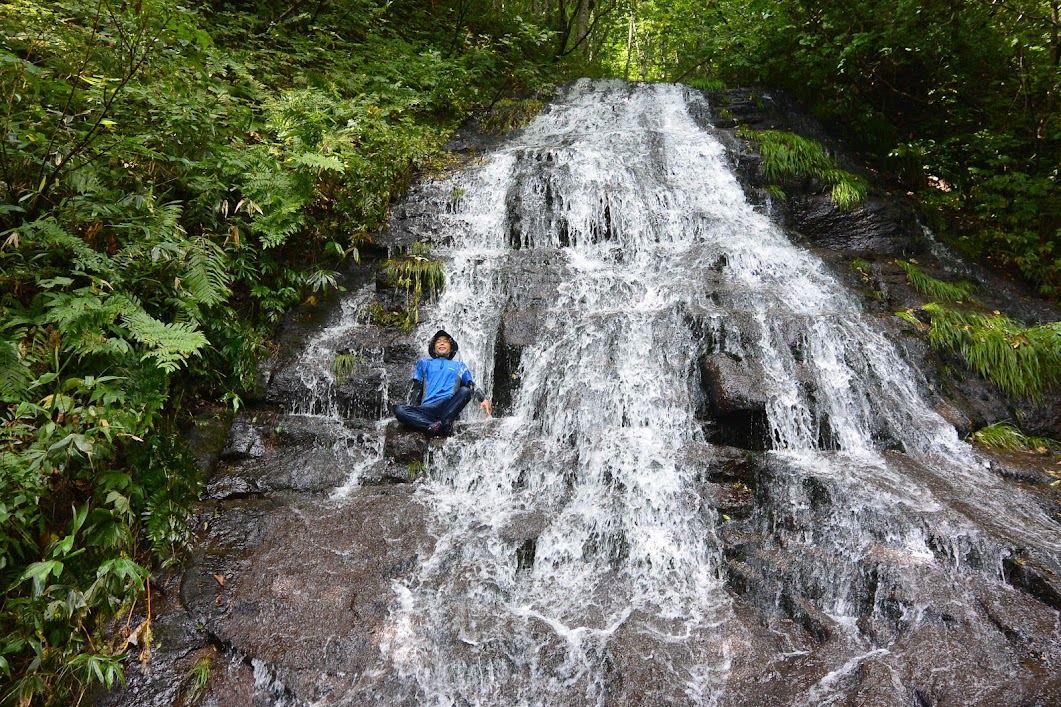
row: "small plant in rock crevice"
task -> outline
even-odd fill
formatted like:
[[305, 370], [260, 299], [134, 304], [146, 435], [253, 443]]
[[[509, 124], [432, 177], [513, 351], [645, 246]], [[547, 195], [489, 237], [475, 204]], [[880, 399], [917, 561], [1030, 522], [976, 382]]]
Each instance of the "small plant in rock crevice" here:
[[956, 302], [975, 302], [972, 296], [975, 286], [967, 281], [956, 283], [947, 282], [927, 275], [920, 269], [915, 261], [896, 260], [895, 264], [905, 272], [910, 283], [917, 291], [937, 301]]
[[1010, 420], [1004, 420], [984, 427], [968, 436], [968, 440], [989, 448], [1044, 453], [1053, 450], [1061, 449], [1061, 442], [1044, 437], [1024, 435]]
[[210, 679], [212, 667], [210, 658], [204, 656], [195, 662], [187, 674], [187, 679], [189, 683], [188, 696], [188, 703], [193, 704], [198, 703], [204, 695], [206, 687]]
[[435, 299], [445, 284], [445, 269], [443, 263], [439, 260], [429, 257], [430, 250], [428, 244], [418, 243], [411, 248], [410, 252], [396, 258], [385, 260], [382, 265], [384, 278], [404, 293], [405, 304], [402, 310], [390, 313], [378, 302], [368, 308], [368, 320], [378, 326], [398, 326], [407, 331], [411, 330], [419, 321], [419, 306], [425, 296], [430, 299]]
[[330, 367], [330, 371], [335, 381], [335, 385], [341, 386], [346, 379], [357, 371], [362, 363], [360, 357], [355, 354], [347, 353], [339, 353], [333, 359]]

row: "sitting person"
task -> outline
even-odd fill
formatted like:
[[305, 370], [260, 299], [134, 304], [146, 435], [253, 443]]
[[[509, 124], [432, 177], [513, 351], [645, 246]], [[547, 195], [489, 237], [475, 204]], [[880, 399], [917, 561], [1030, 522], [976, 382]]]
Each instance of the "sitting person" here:
[[410, 394], [410, 404], [396, 406], [395, 411], [396, 418], [408, 428], [425, 432], [429, 434], [445, 436], [452, 433], [452, 423], [474, 395], [488, 416], [492, 415], [491, 403], [475, 386], [469, 368], [463, 363], [452, 360], [458, 349], [457, 342], [443, 330], [439, 330], [430, 341], [428, 349], [431, 358], [419, 358], [413, 373]]

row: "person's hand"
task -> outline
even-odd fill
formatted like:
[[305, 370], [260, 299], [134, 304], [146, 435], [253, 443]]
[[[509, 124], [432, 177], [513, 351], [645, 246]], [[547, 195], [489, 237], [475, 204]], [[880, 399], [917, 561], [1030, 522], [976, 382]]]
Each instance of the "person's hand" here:
[[492, 407], [490, 402], [488, 399], [484, 399], [479, 405], [480, 409], [484, 410], [488, 417], [492, 416]]

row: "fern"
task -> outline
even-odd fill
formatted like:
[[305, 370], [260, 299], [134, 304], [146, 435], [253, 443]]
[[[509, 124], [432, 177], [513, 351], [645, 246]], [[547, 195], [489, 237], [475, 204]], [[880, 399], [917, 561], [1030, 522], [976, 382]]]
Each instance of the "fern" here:
[[152, 357], [158, 366], [169, 373], [177, 370], [192, 355], [199, 355], [200, 350], [208, 344], [206, 337], [198, 329], [197, 323], [164, 323], [149, 315], [134, 297], [119, 295], [113, 298], [121, 304], [120, 317], [133, 339], [150, 350], [141, 357], [141, 361]]
[[171, 495], [171, 489], [163, 488], [152, 494], [147, 503], [143, 512], [144, 525], [147, 536], [157, 556], [175, 559], [177, 552], [186, 547], [192, 536], [187, 525], [188, 509]]
[[908, 280], [916, 290], [937, 301], [958, 302], [966, 301], [975, 302], [971, 295], [975, 287], [971, 282], [950, 283], [929, 276], [912, 263], [896, 259], [895, 263], [906, 272]]
[[112, 280], [115, 274], [111, 261], [107, 256], [92, 249], [81, 239], [71, 234], [56, 222], [54, 218], [48, 217], [25, 224], [20, 229], [26, 237], [26, 241], [23, 245], [26, 249], [33, 247], [45, 252], [66, 252], [70, 253], [72, 269], [95, 273]]
[[325, 155], [313, 152], [305, 152], [292, 156], [289, 161], [293, 165], [317, 171], [331, 171], [342, 174], [345, 170], [345, 166], [343, 162], [340, 158], [330, 155]]
[[303, 209], [310, 200], [311, 193], [296, 176], [286, 171], [280, 165], [263, 159], [246, 176], [247, 180], [243, 187], [243, 192], [259, 209], [260, 213], [252, 223], [252, 229], [261, 235], [263, 247], [274, 248], [283, 244], [287, 238], [301, 228], [304, 222]]
[[208, 238], [195, 238], [190, 244], [187, 253], [187, 263], [183, 283], [197, 303], [207, 306], [212, 306], [225, 302], [231, 293], [228, 284], [229, 278], [227, 257], [222, 248]]
[[30, 371], [21, 356], [17, 345], [9, 341], [0, 341], [0, 400], [10, 401], [19, 399], [26, 390], [33, 377]]

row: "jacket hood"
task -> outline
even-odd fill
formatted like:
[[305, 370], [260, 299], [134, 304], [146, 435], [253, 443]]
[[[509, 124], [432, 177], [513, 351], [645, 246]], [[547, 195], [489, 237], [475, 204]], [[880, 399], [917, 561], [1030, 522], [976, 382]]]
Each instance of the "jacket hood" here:
[[440, 329], [434, 335], [430, 341], [428, 348], [429, 355], [433, 358], [438, 358], [440, 354], [436, 354], [435, 349], [435, 345], [438, 339], [443, 336], [449, 339], [452, 343], [451, 350], [447, 357], [448, 359], [452, 360], [458, 351], [458, 345], [455, 339], [445, 331]]

